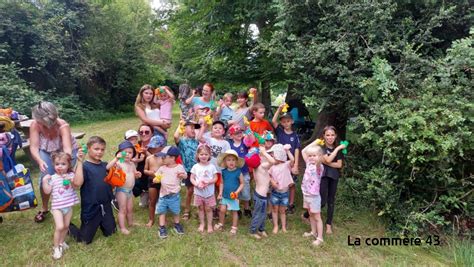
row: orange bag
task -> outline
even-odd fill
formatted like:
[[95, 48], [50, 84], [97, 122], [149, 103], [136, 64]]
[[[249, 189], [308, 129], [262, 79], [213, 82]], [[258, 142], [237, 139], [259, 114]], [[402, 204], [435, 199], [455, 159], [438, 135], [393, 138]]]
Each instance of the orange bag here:
[[118, 169], [114, 167], [112, 167], [109, 171], [107, 176], [104, 179], [105, 182], [113, 186], [114, 187], [120, 187], [124, 185], [126, 180], [126, 176], [125, 172], [121, 169]]

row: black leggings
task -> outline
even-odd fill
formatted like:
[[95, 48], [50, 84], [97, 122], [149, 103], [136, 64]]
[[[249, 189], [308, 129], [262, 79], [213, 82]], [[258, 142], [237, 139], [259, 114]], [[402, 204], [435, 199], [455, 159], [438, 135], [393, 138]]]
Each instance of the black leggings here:
[[333, 215], [334, 215], [335, 203], [335, 198], [337, 189], [338, 179], [336, 179], [330, 178], [325, 176], [321, 178], [320, 190], [321, 200], [321, 209], [327, 204], [328, 208], [327, 209], [327, 217], [326, 224], [331, 225], [332, 225]]

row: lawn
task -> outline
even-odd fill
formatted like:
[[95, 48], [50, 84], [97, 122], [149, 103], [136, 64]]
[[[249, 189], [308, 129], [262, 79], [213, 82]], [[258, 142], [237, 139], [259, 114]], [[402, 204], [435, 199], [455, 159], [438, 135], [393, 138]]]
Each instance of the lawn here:
[[[193, 211], [192, 219], [184, 223], [186, 234], [182, 237], [172, 234], [165, 240], [159, 240], [156, 225], [151, 229], [141, 226], [131, 228], [132, 233], [128, 236], [115, 234], [109, 238], [104, 238], [99, 230], [92, 245], [78, 244], [71, 240], [67, 241], [70, 247], [63, 258], [56, 262], [62, 265], [97, 265], [101, 266], [158, 265], [333, 265], [341, 266], [358, 265], [392, 266], [423, 265], [435, 266], [454, 265], [462, 265], [462, 259], [472, 259], [472, 244], [468, 243], [460, 247], [446, 245], [439, 247], [424, 245], [419, 247], [413, 246], [370, 246], [362, 245], [358, 247], [348, 245], [348, 235], [355, 237], [383, 237], [386, 232], [383, 223], [379, 221], [375, 213], [366, 210], [358, 212], [347, 193], [342, 180], [336, 211], [334, 235], [325, 237], [324, 246], [316, 248], [311, 246], [311, 241], [300, 236], [310, 228], [300, 221], [301, 203], [301, 194], [298, 195], [298, 212], [288, 218], [289, 232], [285, 234], [272, 235], [262, 240], [255, 240], [248, 235], [249, 219], [244, 218], [239, 223], [239, 233], [234, 237], [228, 233], [230, 216], [225, 231], [202, 235], [197, 232], [197, 220]], [[52, 236], [54, 225], [51, 217], [41, 224], [34, 223], [33, 218], [38, 209], [28, 211], [3, 214], [4, 221], [0, 226], [0, 256], [3, 266], [34, 265], [49, 265], [57, 263], [51, 258]], [[140, 122], [134, 117], [74, 126], [73, 131], [86, 131], [85, 140], [92, 135], [100, 135], [107, 140], [107, 153], [105, 160], [111, 159], [126, 130], [136, 129]], [[21, 162], [31, 168], [38, 200], [39, 196], [37, 184], [38, 168], [20, 151], [17, 156]], [[143, 225], [147, 222], [147, 210], [139, 207], [137, 198], [134, 205], [135, 221]], [[73, 222], [80, 225], [80, 209], [77, 205], [74, 210]], [[271, 230], [271, 223], [267, 220], [267, 230]], [[460, 254], [461, 260], [455, 259]]]

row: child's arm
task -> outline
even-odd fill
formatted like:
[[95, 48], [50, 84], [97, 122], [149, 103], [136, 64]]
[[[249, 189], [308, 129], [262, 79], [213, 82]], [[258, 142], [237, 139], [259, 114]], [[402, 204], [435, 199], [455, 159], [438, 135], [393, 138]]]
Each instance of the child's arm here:
[[222, 199], [224, 184], [223, 186], [223, 182], [221, 182], [219, 186], [219, 192], [217, 198], [217, 199], [221, 200], [219, 199]]
[[44, 193], [49, 194], [47, 195], [51, 194], [52, 188], [52, 186], [48, 183], [52, 180], [52, 176], [48, 174], [44, 178], [43, 176], [42, 182], [42, 186]]
[[218, 179], [217, 174], [216, 172], [213, 176], [213, 180], [212, 178], [211, 180], [206, 183], [208, 184], [215, 184], [217, 181]]
[[165, 91], [169, 97], [171, 101], [174, 101], [175, 100], [175, 96], [168, 86], [163, 86], [163, 87]]
[[187, 174], [184, 168], [180, 163], [178, 169], [177, 173], [177, 177], [180, 179], [185, 179], [187, 178]]
[[244, 187], [244, 177], [242, 173], [241, 173], [239, 177], [239, 186], [237, 190], [235, 192], [238, 196], [243, 189]]
[[119, 157], [120, 156], [121, 156], [119, 152], [118, 155], [106, 165], [106, 169], [108, 170], [110, 169], [117, 164]]
[[278, 126], [279, 125], [278, 118], [282, 109], [285, 104], [286, 103], [284, 103], [280, 105], [277, 109], [272, 119], [272, 126], [276, 129]]
[[180, 135], [180, 129], [181, 121], [179, 126], [178, 124], [178, 126], [175, 131], [173, 137], [176, 145], [180, 144], [179, 143]]
[[342, 168], [342, 160], [337, 160], [337, 162], [332, 162], [337, 155], [339, 151], [345, 148], [345, 145], [341, 144], [335, 148], [333, 152], [328, 155], [327, 154], [323, 156], [323, 163], [331, 167], [336, 168]]
[[222, 112], [224, 103], [222, 99], [217, 103], [219, 103], [213, 117], [214, 120], [219, 120], [219, 118]]
[[286, 150], [287, 155], [290, 162], [290, 166], [294, 166], [295, 162], [295, 158], [291, 152], [289, 148], [288, 150]]
[[271, 155], [267, 153], [265, 148], [264, 146], [260, 146], [260, 153], [268, 160], [271, 165], [273, 165], [277, 162], [276, 161]]
[[196, 137], [197, 141], [201, 143], [205, 143], [206, 141], [204, 137], [204, 133], [207, 128], [207, 123], [203, 122], [202, 124], [201, 122], [201, 126], [199, 131]]
[[140, 178], [142, 175], [142, 173], [141, 172], [136, 170], [136, 167], [134, 163], [132, 162], [131, 161], [129, 165], [131, 165], [134, 175], [136, 179]]
[[190, 97], [185, 100], [185, 104], [188, 105], [190, 105], [192, 103], [192, 99], [195, 97], [196, 91], [197, 90], [192, 90], [192, 93]]
[[80, 148], [77, 154], [77, 158], [76, 165], [74, 171], [74, 177], [72, 183], [73, 187], [76, 189], [77, 189], [81, 187], [84, 181], [83, 172], [83, 161], [85, 156], [84, 155], [84, 151]]
[[250, 99], [252, 99], [250, 106], [251, 106], [256, 103], [258, 102], [258, 92], [256, 88], [250, 88], [249, 92], [253, 94], [254, 97]]
[[295, 148], [294, 162], [293, 169], [292, 167], [292, 172], [294, 175], [298, 175], [299, 173], [299, 158], [300, 150], [298, 147], [296, 150]]

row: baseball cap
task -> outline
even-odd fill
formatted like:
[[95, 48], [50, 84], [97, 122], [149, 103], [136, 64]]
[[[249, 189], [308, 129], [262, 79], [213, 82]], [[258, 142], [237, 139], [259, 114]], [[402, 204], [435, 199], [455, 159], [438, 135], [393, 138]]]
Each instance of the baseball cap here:
[[137, 131], [133, 130], [127, 130], [125, 133], [125, 139], [129, 139], [131, 137], [136, 137], [138, 138], [139, 136]]
[[200, 129], [201, 126], [199, 126], [201, 125], [193, 121], [189, 120], [187, 120], [184, 125], [184, 126], [193, 125], [194, 125], [195, 129]]
[[161, 150], [162, 151], [154, 155], [161, 157], [170, 156], [176, 156], [176, 157], [180, 155], [180, 151], [177, 147], [173, 146], [167, 146]]

